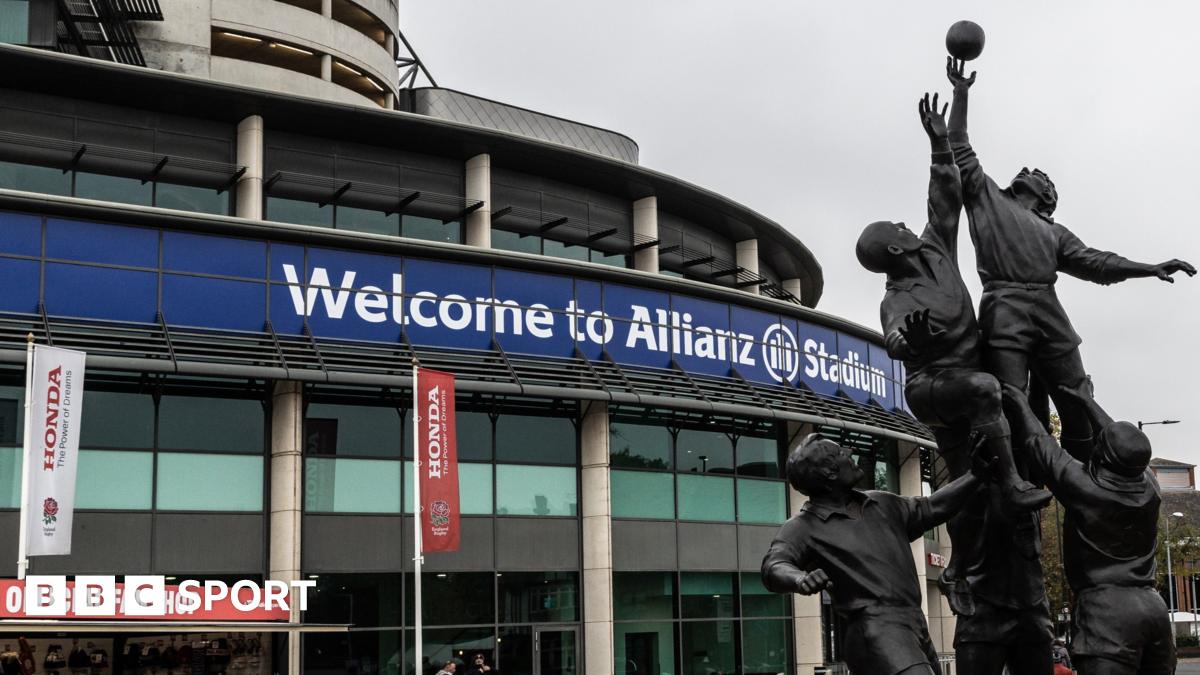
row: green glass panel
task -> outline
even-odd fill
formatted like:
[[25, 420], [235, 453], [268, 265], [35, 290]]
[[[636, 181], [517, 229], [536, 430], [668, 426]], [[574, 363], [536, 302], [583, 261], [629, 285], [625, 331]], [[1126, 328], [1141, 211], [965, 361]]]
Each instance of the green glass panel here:
[[305, 414], [305, 451], [307, 455], [346, 455], [380, 457], [400, 457], [403, 431], [407, 415], [392, 407], [340, 405], [319, 403], [310, 403]]
[[777, 481], [746, 479], [737, 479], [737, 509], [739, 522], [777, 524], [786, 521], [786, 483]]
[[760, 573], [741, 573], [741, 583], [742, 617], [786, 617], [792, 614], [791, 595], [781, 594], [772, 593], [763, 586]]
[[155, 189], [155, 206], [186, 211], [225, 215], [229, 213], [229, 191], [219, 192], [215, 189], [158, 182]]
[[466, 460], [490, 461], [492, 457], [492, 421], [488, 413], [478, 412], [467, 412], [459, 411], [456, 415], [456, 438], [459, 460]]
[[756, 620], [742, 622], [743, 658], [742, 672], [748, 675], [784, 673], [789, 672], [791, 661], [792, 622], [788, 620]]
[[676, 470], [680, 472], [705, 473], [733, 473], [733, 444], [729, 436], [722, 432], [716, 432], [685, 429], [678, 433], [676, 443]]
[[83, 399], [84, 422], [81, 428], [80, 443], [89, 447], [138, 448], [151, 448], [154, 444], [154, 401], [152, 395], [122, 392], [97, 391], [85, 388]]
[[671, 470], [672, 442], [670, 431], [665, 426], [621, 423], [611, 423], [610, 428], [610, 459], [611, 466]]
[[611, 470], [610, 475], [610, 487], [612, 498], [612, 517], [617, 518], [647, 518], [671, 520], [675, 518], [674, 487], [674, 475], [667, 473]]
[[0, 446], [13, 446], [23, 444], [24, 414], [24, 388], [13, 386], [0, 386]]
[[610, 254], [593, 249], [590, 253], [590, 262], [623, 268], [628, 267], [627, 256], [624, 254]]
[[400, 509], [400, 462], [392, 460], [338, 459], [308, 457], [305, 461], [305, 511], [317, 512], [398, 513]]
[[266, 219], [279, 222], [326, 227], [333, 227], [333, 207], [328, 205], [323, 207], [314, 202], [295, 200], [273, 197], [268, 197]]
[[[490, 515], [493, 511], [493, 470], [491, 464], [469, 463], [459, 463], [459, 481], [460, 513], [464, 515]], [[404, 464], [404, 500], [403, 507], [404, 513], [412, 514], [412, 479], [413, 463], [407, 460]]]
[[734, 519], [733, 479], [729, 478], [687, 474], [678, 474], [677, 479], [678, 503], [678, 519], [684, 520], [732, 522]]
[[16, 447], [0, 447], [0, 508], [20, 508], [22, 456], [22, 448]]
[[24, 44], [28, 43], [29, 15], [29, 0], [0, 0], [0, 43]]
[[548, 239], [544, 239], [544, 255], [580, 261], [588, 261], [590, 250], [585, 246], [568, 244], [561, 242]]
[[736, 448], [737, 458], [737, 473], [741, 475], [776, 478], [781, 476], [780, 463], [779, 441], [773, 437], [768, 438], [749, 436], [744, 436], [738, 439]]
[[731, 618], [735, 616], [734, 573], [681, 573], [680, 578], [680, 602], [682, 618]]
[[159, 452], [158, 457], [157, 486], [157, 509], [164, 510], [260, 511], [263, 507], [263, 458], [259, 456], [196, 454]]
[[216, 450], [235, 452], [262, 452], [264, 445], [264, 431], [265, 415], [262, 402], [257, 400], [186, 396], [162, 396], [159, 409], [159, 447], [177, 449]]
[[541, 254], [541, 237], [534, 235], [521, 236], [517, 233], [493, 228], [491, 246], [494, 249], [536, 254]]
[[572, 419], [560, 417], [544, 417], [520, 415], [502, 415], [497, 418], [495, 437], [496, 461], [511, 461], [550, 464], [576, 464], [576, 429]]
[[642, 620], [671, 619], [675, 617], [674, 572], [613, 572], [613, 594], [614, 620]]
[[459, 222], [442, 223], [440, 219], [409, 215], [404, 215], [402, 221], [402, 236], [417, 239], [449, 243], [461, 243], [461, 226]]
[[499, 623], [563, 623], [579, 621], [578, 597], [578, 572], [505, 572], [496, 574], [500, 604]]
[[75, 197], [150, 206], [153, 199], [153, 183], [142, 183], [140, 179], [81, 172], [76, 172], [75, 181]]
[[[614, 646], [614, 675], [673, 675], [677, 674], [675, 659], [675, 624], [671, 622], [643, 622], [633, 623], [622, 622], [613, 624]], [[716, 675], [715, 672], [700, 670], [695, 675]]]
[[[71, 189], [71, 174], [55, 168], [5, 162], [0, 162], [0, 187], [4, 188], [65, 196], [69, 196]], [[4, 31], [5, 21], [0, 17], [0, 32]], [[0, 43], [8, 41], [0, 39]]]
[[735, 621], [703, 621], [681, 622], [680, 627], [680, 639], [682, 660], [680, 669], [682, 673], [734, 673], [736, 668], [735, 649], [737, 626]]
[[398, 236], [400, 227], [400, 216], [396, 214], [388, 215], [381, 211], [341, 206], [337, 206], [336, 211], [336, 228], [375, 234]]
[[87, 509], [151, 509], [152, 503], [154, 453], [145, 451], [114, 451], [80, 450], [76, 489], [76, 507]]
[[576, 516], [578, 511], [576, 469], [572, 467], [558, 467], [498, 464], [496, 468], [496, 507], [499, 515]]

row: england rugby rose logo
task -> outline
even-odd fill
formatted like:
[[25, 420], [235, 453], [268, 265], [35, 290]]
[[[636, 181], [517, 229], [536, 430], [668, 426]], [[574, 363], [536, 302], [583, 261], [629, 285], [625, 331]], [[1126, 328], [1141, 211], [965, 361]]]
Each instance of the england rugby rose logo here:
[[56, 516], [59, 509], [57, 501], [53, 498], [46, 498], [43, 503], [43, 522], [48, 525], [56, 521]]
[[434, 527], [444, 527], [448, 525], [450, 520], [450, 506], [446, 501], [440, 500], [435, 500], [431, 506], [431, 522]]

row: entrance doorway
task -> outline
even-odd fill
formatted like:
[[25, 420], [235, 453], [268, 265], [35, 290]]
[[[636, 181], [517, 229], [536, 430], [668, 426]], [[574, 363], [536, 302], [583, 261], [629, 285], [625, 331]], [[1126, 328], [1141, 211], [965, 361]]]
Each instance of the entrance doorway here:
[[578, 675], [578, 660], [579, 650], [578, 627], [572, 626], [540, 626], [534, 628], [534, 660], [535, 670], [533, 675]]

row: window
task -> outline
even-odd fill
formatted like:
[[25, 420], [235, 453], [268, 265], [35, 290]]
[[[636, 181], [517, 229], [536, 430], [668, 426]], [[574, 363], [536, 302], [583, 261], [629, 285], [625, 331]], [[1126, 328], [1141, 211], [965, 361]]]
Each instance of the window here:
[[499, 623], [571, 623], [579, 620], [578, 595], [578, 574], [574, 572], [505, 572], [496, 574], [500, 601]]
[[578, 508], [576, 471], [575, 467], [559, 467], [496, 464], [496, 511], [501, 515], [576, 516]]
[[[456, 441], [460, 460], [467, 461], [490, 461], [492, 457], [493, 430], [491, 418], [489, 414], [481, 412], [457, 411]], [[407, 454], [411, 456], [411, 449], [407, 449]]]
[[517, 233], [493, 228], [491, 235], [492, 248], [495, 249], [526, 253], [541, 254], [541, 237], [534, 235], [521, 235]]
[[576, 436], [575, 425], [571, 419], [563, 417], [544, 417], [506, 414], [498, 416], [495, 434], [496, 460], [551, 464], [576, 464]]
[[[424, 572], [421, 577], [423, 598], [423, 622], [428, 626], [474, 624], [491, 624], [495, 623], [494, 572], [446, 573]], [[412, 576], [410, 572], [406, 576], [406, 618], [410, 623], [414, 618], [413, 610], [414, 606]], [[492, 634], [490, 627], [486, 633]]]
[[336, 211], [336, 223], [337, 229], [349, 230], [376, 234], [398, 236], [400, 231], [400, 217], [397, 213], [389, 215], [379, 211], [341, 206], [337, 206]]
[[[676, 624], [668, 621], [656, 622], [618, 622], [613, 624], [614, 642], [614, 658], [615, 662], [614, 675], [643, 675], [647, 674], [674, 675], [677, 671], [675, 665]], [[711, 671], [701, 670], [700, 673], [707, 673]]]
[[308, 608], [303, 619], [310, 623], [353, 624], [356, 628], [369, 627], [401, 627], [401, 583], [402, 577], [399, 573], [310, 574], [316, 581], [316, 586], [308, 591]]
[[264, 446], [265, 413], [261, 400], [189, 396], [162, 396], [159, 409], [159, 447], [201, 450], [216, 450], [228, 452], [262, 453]]
[[682, 657], [681, 673], [728, 673], [735, 672], [736, 664], [735, 653], [736, 621], [703, 621], [681, 622], [679, 626]]
[[679, 432], [676, 443], [676, 470], [681, 472], [733, 474], [733, 445], [729, 436], [722, 432], [716, 432], [685, 429]]
[[143, 183], [140, 179], [81, 172], [76, 172], [75, 179], [75, 197], [151, 206], [153, 201], [153, 183]]
[[22, 457], [22, 447], [0, 447], [0, 508], [20, 508]]
[[737, 474], [745, 476], [756, 476], [768, 478], [776, 478], [781, 477], [782, 473], [780, 469], [780, 450], [781, 444], [776, 437], [741, 436], [737, 441], [736, 447], [737, 463]]
[[155, 206], [159, 207], [186, 211], [217, 214], [229, 214], [229, 192], [206, 188], [159, 182], [155, 184]]
[[263, 478], [264, 460], [262, 456], [221, 455], [163, 452], [158, 454], [157, 491], [157, 509], [164, 510], [260, 511], [263, 507]]
[[410, 215], [404, 215], [402, 219], [402, 227], [401, 236], [430, 241], [437, 241], [449, 243], [462, 243], [460, 222], [454, 221], [445, 224], [439, 219]]
[[400, 513], [400, 462], [384, 460], [348, 459], [333, 459], [309, 457], [305, 461], [305, 511], [315, 512]]
[[154, 448], [154, 401], [152, 395], [144, 394], [94, 390], [85, 388], [83, 406], [86, 416], [81, 432], [80, 442], [83, 447], [134, 448]]
[[[470, 463], [460, 462], [458, 466], [459, 470], [460, 515], [489, 515], [493, 513], [493, 468], [491, 464]], [[413, 462], [405, 460], [403, 468], [404, 492], [403, 512], [410, 515], [413, 511]]]
[[613, 572], [613, 602], [614, 620], [658, 620], [675, 618], [675, 574], [671, 572]]
[[671, 520], [675, 518], [675, 502], [674, 477], [671, 473], [611, 470], [610, 475], [610, 485], [612, 505], [612, 518], [645, 518]]
[[374, 457], [400, 457], [403, 440], [403, 433], [408, 415], [393, 407], [341, 405], [318, 403], [309, 403], [305, 415], [305, 454], [310, 456], [343, 455]]
[[[55, 168], [6, 162], [0, 162], [0, 187], [55, 195], [70, 196], [72, 175]], [[3, 4], [12, 0], [0, 0], [0, 33], [3, 33], [4, 27], [9, 24], [2, 18]], [[0, 42], [8, 41], [0, 38]]]
[[737, 482], [737, 510], [739, 522], [774, 524], [781, 524], [787, 519], [786, 494], [786, 484], [782, 482], [739, 478]]
[[0, 43], [23, 44], [28, 43], [29, 15], [29, 0], [0, 0]]
[[792, 638], [792, 623], [786, 620], [750, 620], [742, 622], [742, 671], [748, 675], [761, 673], [770, 674], [785, 672], [789, 670]]
[[76, 492], [76, 506], [81, 509], [115, 509], [150, 510], [152, 502], [154, 454], [150, 452], [136, 451], [114, 451], [80, 450]]
[[586, 246], [569, 244], [557, 241], [547, 239], [543, 241], [543, 255], [581, 261], [589, 261], [590, 257], [590, 251]]
[[323, 207], [314, 202], [288, 199], [268, 196], [267, 200], [265, 217], [270, 220], [281, 222], [324, 227], [333, 227], [333, 207], [327, 205]]
[[678, 519], [685, 520], [730, 522], [734, 520], [733, 478], [684, 474], [677, 474], [678, 506]]
[[735, 616], [736, 598], [734, 591], [734, 573], [694, 573], [686, 572], [680, 574], [680, 596], [681, 618], [731, 618]]
[[744, 573], [740, 574], [741, 588], [742, 616], [747, 617], [789, 617], [792, 613], [791, 596], [787, 594], [779, 594], [770, 592], [764, 587], [759, 573]]
[[672, 468], [671, 457], [672, 442], [669, 430], [664, 426], [633, 424], [615, 422], [610, 424], [610, 461], [612, 466], [668, 470]]

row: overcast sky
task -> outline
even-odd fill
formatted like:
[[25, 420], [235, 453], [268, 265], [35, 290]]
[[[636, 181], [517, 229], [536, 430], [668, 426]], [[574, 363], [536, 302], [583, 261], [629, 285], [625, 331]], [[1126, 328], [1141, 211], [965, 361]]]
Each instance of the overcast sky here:
[[[925, 91], [951, 92], [944, 71], [946, 28], [964, 17], [980, 23], [987, 33], [986, 49], [970, 66], [980, 73], [972, 90], [970, 130], [984, 169], [1003, 186], [1022, 166], [1041, 167], [1055, 180], [1060, 197], [1056, 217], [1089, 245], [1155, 264], [1176, 256], [1200, 265], [1200, 166], [1200, 81], [1196, 35], [1200, 6], [1192, 2], [891, 2], [612, 0], [577, 2], [558, 0], [401, 1], [401, 27], [441, 85], [625, 133], [640, 143], [642, 165], [674, 175], [730, 197], [784, 225], [810, 248], [824, 267], [825, 289], [819, 308], [877, 329], [883, 279], [858, 267], [852, 248], [863, 225], [876, 219], [903, 220], [916, 230], [924, 223], [929, 146], [916, 115], [916, 100]], [[1057, 291], [1083, 341], [1082, 354], [1100, 402], [1114, 417], [1132, 420], [1179, 419], [1181, 424], [1147, 428], [1157, 455], [1200, 464], [1197, 337], [1200, 332], [1200, 278], [1181, 277], [1173, 285], [1147, 278], [1104, 287], [1062, 276]], [[977, 301], [980, 289], [963, 213], [961, 254], [968, 285]]]

